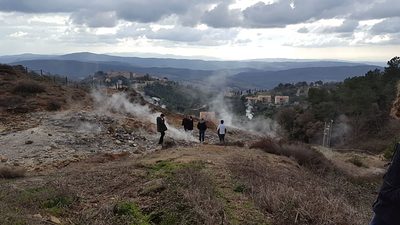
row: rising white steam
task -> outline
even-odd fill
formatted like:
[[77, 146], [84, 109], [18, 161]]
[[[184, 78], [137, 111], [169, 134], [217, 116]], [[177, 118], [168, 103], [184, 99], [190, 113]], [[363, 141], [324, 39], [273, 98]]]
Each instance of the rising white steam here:
[[[146, 105], [142, 105], [133, 103], [129, 101], [125, 93], [116, 93], [109, 96], [105, 94], [95, 90], [92, 94], [98, 112], [105, 114], [109, 114], [112, 112], [117, 112], [123, 114], [130, 114], [138, 118], [152, 123], [156, 126], [156, 118], [162, 113], [158, 112], [154, 112]], [[197, 139], [190, 134], [175, 128], [167, 123], [168, 118], [166, 118], [166, 124], [168, 128], [167, 136], [171, 135], [174, 139], [181, 140], [192, 141], [197, 142]]]
[[270, 119], [260, 118], [254, 118], [252, 111], [252, 107], [250, 103], [246, 104], [247, 109], [246, 114], [247, 120], [242, 120], [231, 111], [232, 107], [225, 100], [224, 94], [227, 87], [227, 79], [231, 74], [220, 72], [215, 73], [207, 79], [207, 83], [211, 85], [209, 91], [212, 92], [218, 91], [215, 98], [211, 100], [210, 105], [210, 110], [215, 112], [218, 120], [224, 120], [226, 125], [233, 128], [245, 130], [257, 133], [264, 136], [277, 137], [277, 132], [279, 128], [278, 123]]
[[332, 142], [333, 142], [337, 145], [339, 145], [345, 143], [349, 133], [350, 133], [352, 129], [350, 125], [349, 126], [350, 121], [348, 117], [344, 115], [340, 115], [333, 123], [333, 127], [332, 134], [331, 139], [332, 137]]
[[246, 117], [250, 120], [252, 120], [254, 116], [252, 111], [253, 107], [250, 100], [249, 99], [246, 103]]
[[224, 100], [224, 93], [220, 93], [211, 101], [210, 106], [211, 111], [214, 111], [216, 114], [217, 118], [215, 118], [219, 121], [220, 120], [224, 120], [225, 124], [228, 126], [234, 127], [237, 128], [234, 124], [234, 121], [233, 114]]
[[254, 118], [250, 121], [248, 120], [244, 122], [243, 121], [241, 128], [248, 131], [256, 133], [263, 136], [267, 136], [271, 137], [276, 138], [279, 136], [277, 131], [280, 129], [279, 124], [275, 121], [269, 118], [252, 117]]

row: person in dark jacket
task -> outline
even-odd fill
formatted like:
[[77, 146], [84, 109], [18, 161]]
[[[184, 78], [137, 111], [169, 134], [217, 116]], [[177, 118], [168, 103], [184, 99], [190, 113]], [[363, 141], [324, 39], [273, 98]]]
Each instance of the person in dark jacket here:
[[182, 126], [183, 126], [185, 131], [187, 131], [191, 132], [193, 129], [193, 120], [192, 116], [186, 116], [182, 121]]
[[375, 214], [370, 224], [371, 225], [396, 225], [400, 224], [400, 143], [397, 143], [395, 146], [393, 159], [384, 177], [382, 186], [381, 187], [376, 201], [373, 206], [373, 210]]
[[185, 116], [182, 121], [182, 125], [185, 131], [187, 131], [187, 122], [188, 118], [189, 117]]
[[158, 145], [159, 144], [163, 145], [164, 135], [165, 137], [165, 132], [167, 129], [166, 125], [165, 124], [165, 116], [166, 115], [162, 114], [158, 117], [157, 116], [156, 122], [157, 120], [157, 132], [160, 132], [160, 137]]
[[190, 133], [191, 132], [193, 131], [194, 123], [192, 116], [189, 116], [189, 118], [187, 122], [187, 129]]
[[206, 122], [203, 118], [198, 122], [197, 127], [199, 130], [199, 137], [200, 143], [204, 142], [205, 132], [207, 128]]

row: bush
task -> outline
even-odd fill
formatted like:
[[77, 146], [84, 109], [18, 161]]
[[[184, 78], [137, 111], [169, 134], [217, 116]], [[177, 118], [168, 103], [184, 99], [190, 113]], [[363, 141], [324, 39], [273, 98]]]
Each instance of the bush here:
[[23, 82], [19, 82], [15, 87], [14, 86], [13, 93], [24, 94], [33, 94], [45, 92], [45, 87], [35, 82], [31, 81], [21, 81]]
[[280, 143], [270, 138], [265, 138], [253, 144], [249, 148], [258, 148], [264, 150], [264, 151], [272, 154], [281, 155], [294, 158], [298, 164], [306, 167], [320, 172], [324, 172], [329, 171], [333, 169], [333, 164], [321, 153], [315, 150], [304, 144], [300, 143], [294, 144]]
[[347, 161], [351, 163], [358, 167], [367, 167], [362, 161], [361, 157], [354, 155], [356, 156], [354, 156]]
[[395, 148], [396, 144], [400, 141], [397, 139], [393, 141], [392, 142], [392, 143], [386, 147], [383, 153], [384, 158], [387, 160], [391, 160], [393, 156], [395, 151]]
[[4, 64], [0, 64], [0, 74], [4, 73], [5, 74], [15, 74], [15, 71], [13, 67], [9, 65]]
[[140, 209], [135, 203], [127, 202], [120, 202], [115, 205], [113, 210], [114, 214], [118, 216], [123, 217], [124, 220], [128, 220], [132, 223], [130, 224], [146, 225], [150, 224], [149, 222], [149, 218], [148, 216], [143, 214]]
[[11, 179], [23, 177], [25, 176], [26, 170], [22, 168], [14, 167], [0, 167], [0, 178], [9, 179]]
[[50, 111], [56, 111], [60, 109], [61, 109], [61, 103], [57, 101], [52, 100], [52, 101], [49, 102], [47, 106], [47, 110]]

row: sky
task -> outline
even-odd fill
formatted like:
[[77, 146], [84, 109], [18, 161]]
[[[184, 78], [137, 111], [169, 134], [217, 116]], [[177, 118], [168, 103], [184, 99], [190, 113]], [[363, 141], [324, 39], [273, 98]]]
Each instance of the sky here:
[[109, 53], [121, 55], [175, 55], [180, 57], [210, 59], [235, 60], [274, 58], [307, 59], [330, 59], [360, 61], [387, 61], [400, 53], [400, 5], [398, 0], [0, 0], [0, 55], [9, 55], [26, 53], [45, 54], [63, 54], [77, 52]]

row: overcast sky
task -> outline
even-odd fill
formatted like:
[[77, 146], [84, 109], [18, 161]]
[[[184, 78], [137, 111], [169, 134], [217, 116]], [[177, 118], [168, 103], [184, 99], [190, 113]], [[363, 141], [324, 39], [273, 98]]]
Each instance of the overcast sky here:
[[88, 51], [98, 53], [140, 53], [167, 54], [208, 58], [230, 59], [281, 58], [314, 59], [328, 59], [386, 61], [400, 53], [400, 0], [226, 0], [0, 0], [0, 55], [27, 53], [48, 54], [59, 54]]

